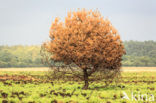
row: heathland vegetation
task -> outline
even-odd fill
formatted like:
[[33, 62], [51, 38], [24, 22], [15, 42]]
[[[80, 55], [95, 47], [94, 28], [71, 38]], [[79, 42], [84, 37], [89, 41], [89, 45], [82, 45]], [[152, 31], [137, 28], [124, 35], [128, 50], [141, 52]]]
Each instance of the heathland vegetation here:
[[[32, 72], [0, 72], [0, 103], [144, 103], [142, 102], [149, 103], [154, 103], [156, 102], [154, 97], [156, 94], [155, 90], [156, 88], [156, 82], [155, 80], [156, 76], [156, 72], [122, 72], [121, 74], [122, 78], [118, 81], [118, 84], [115, 84], [115, 82], [111, 83], [111, 85], [107, 87], [104, 87], [105, 84], [103, 80], [99, 81], [91, 82], [88, 90], [84, 90], [82, 89], [83, 85], [83, 81], [70, 81], [67, 79], [71, 79], [71, 77], [65, 78], [66, 80], [51, 80], [47, 78], [46, 79], [45, 73], [47, 72], [34, 72], [30, 71]], [[123, 99], [126, 94], [127, 98]]]

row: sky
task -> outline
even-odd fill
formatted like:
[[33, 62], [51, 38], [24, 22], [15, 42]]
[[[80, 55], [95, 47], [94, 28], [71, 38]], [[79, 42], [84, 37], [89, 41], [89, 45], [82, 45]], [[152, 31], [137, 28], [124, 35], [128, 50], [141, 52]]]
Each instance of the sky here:
[[117, 29], [123, 41], [128, 40], [135, 40], [139, 41], [152, 40], [156, 41], [156, 0], [0, 0], [0, 45], [39, 45], [43, 43], [44, 41], [49, 40], [49, 29], [51, 25], [52, 21], [54, 21], [55, 17], [60, 17], [62, 21], [65, 16], [66, 16], [68, 11], [75, 11], [79, 8], [84, 8], [88, 10], [93, 9], [91, 10], [95, 10], [98, 9], [104, 18], [108, 18], [111, 22], [113, 26]]

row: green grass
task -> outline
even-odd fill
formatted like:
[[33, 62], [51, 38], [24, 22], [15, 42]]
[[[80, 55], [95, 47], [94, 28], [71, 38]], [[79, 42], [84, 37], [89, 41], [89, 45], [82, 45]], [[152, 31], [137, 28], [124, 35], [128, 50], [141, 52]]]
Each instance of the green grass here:
[[[121, 73], [122, 77], [117, 85], [113, 82], [110, 86], [103, 88], [101, 87], [104, 86], [104, 82], [100, 81], [95, 82], [91, 83], [88, 90], [84, 90], [82, 89], [83, 85], [83, 81], [75, 82], [77, 81], [61, 81], [63, 80], [56, 81], [52, 81], [53, 83], [42, 80], [24, 80], [26, 79], [20, 80], [0, 80], [0, 102], [19, 103], [51, 103], [51, 102], [55, 103], [56, 101], [59, 103], [112, 103], [151, 103], [155, 103], [156, 101], [156, 72], [125, 72]], [[0, 75], [1, 76], [8, 74], [8, 76], [14, 75], [22, 75], [29, 76], [37, 78], [41, 78], [45, 77], [46, 72], [30, 72], [26, 71], [28, 72], [1, 72]], [[134, 97], [139, 99], [140, 95], [147, 94], [147, 102], [145, 96], [144, 97], [144, 101], [140, 100], [135, 101], [131, 99], [132, 93], [136, 96]], [[131, 100], [122, 99], [123, 95], [124, 96], [123, 92], [125, 92], [129, 98]], [[154, 101], [150, 101], [152, 97], [151, 98], [151, 93], [154, 97]]]

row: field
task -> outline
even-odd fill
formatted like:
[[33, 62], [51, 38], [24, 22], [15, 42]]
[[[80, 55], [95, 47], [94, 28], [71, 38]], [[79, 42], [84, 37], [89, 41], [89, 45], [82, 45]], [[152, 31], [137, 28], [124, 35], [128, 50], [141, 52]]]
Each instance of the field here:
[[0, 69], [0, 102], [5, 103], [156, 103], [156, 68], [154, 67], [138, 67], [126, 68], [124, 67], [121, 74], [121, 77], [118, 83], [116, 84], [113, 82], [110, 86], [106, 87], [102, 87], [104, 86], [104, 82], [100, 81], [94, 82], [90, 82], [90, 85], [88, 90], [84, 90], [82, 89], [83, 83], [83, 81], [65, 81], [59, 80], [51, 81], [47, 80], [46, 76], [45, 76], [48, 72], [48, 68], [22, 68]]

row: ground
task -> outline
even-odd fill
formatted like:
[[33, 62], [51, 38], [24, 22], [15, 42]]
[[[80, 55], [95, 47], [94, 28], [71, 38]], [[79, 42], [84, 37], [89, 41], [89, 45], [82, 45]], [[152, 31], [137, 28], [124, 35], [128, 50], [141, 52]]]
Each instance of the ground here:
[[84, 90], [82, 89], [83, 85], [83, 81], [65, 81], [59, 80], [51, 81], [47, 81], [45, 76], [48, 72], [48, 68], [21, 68], [25, 71], [23, 71], [19, 68], [3, 69], [0, 70], [0, 102], [5, 103], [156, 103], [156, 68], [154, 67], [134, 67], [132, 68], [123, 68], [119, 82], [117, 84], [113, 82], [110, 86], [106, 87], [103, 87], [104, 83], [103, 81], [90, 82], [90, 85], [88, 90]]

